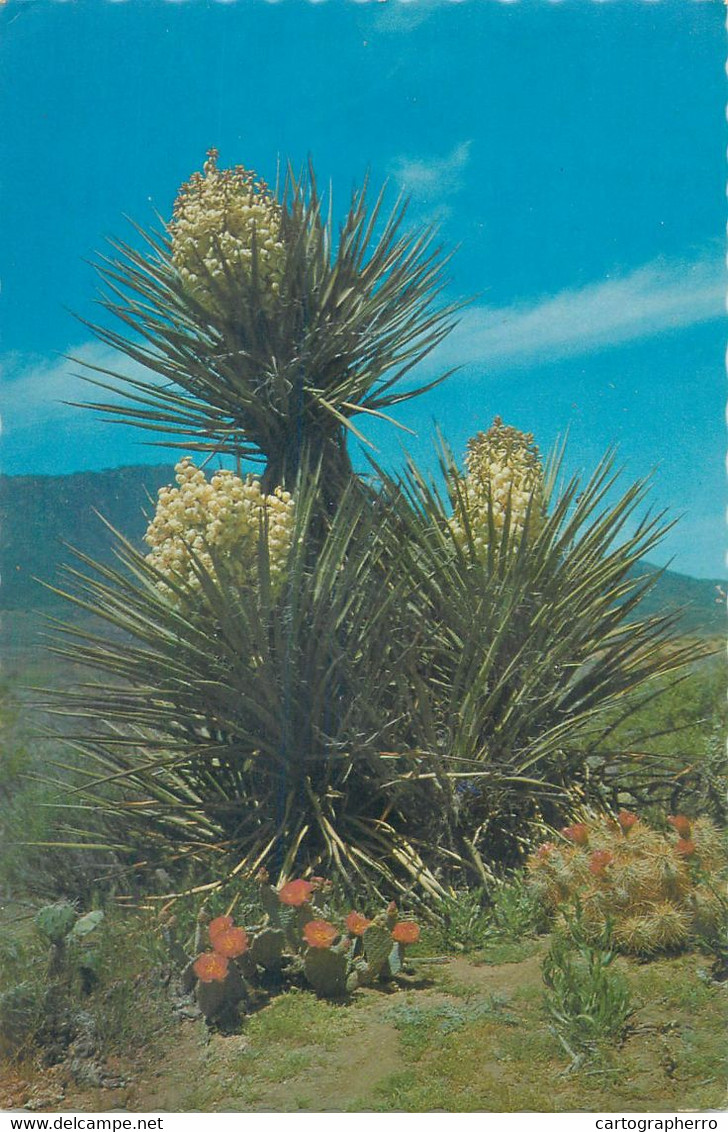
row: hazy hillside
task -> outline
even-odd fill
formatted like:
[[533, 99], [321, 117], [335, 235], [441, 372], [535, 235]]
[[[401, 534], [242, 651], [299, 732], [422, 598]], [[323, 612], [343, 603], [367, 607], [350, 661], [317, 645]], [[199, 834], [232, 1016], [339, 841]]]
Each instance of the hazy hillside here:
[[[95, 512], [99, 513], [140, 547], [149, 513], [159, 487], [173, 480], [173, 469], [169, 466], [137, 466], [62, 476], [0, 476], [0, 609], [18, 611], [40, 610], [56, 604], [57, 598], [34, 579], [39, 578], [52, 584], [62, 582], [59, 567], [73, 557], [63, 544], [68, 542], [92, 557], [107, 561], [111, 558], [109, 533]], [[719, 582], [666, 572], [643, 604], [644, 613], [660, 608], [686, 606], [681, 626], [687, 634], [724, 635], [726, 627], [725, 608], [718, 591]]]
[[35, 579], [56, 585], [62, 582], [58, 567], [65, 562], [72, 562], [73, 557], [64, 542], [95, 558], [108, 561], [110, 557], [110, 535], [97, 513], [141, 547], [146, 524], [145, 513], [150, 514], [159, 487], [174, 480], [171, 466], [134, 466], [62, 476], [0, 476], [0, 608], [18, 610], [46, 607], [58, 599]]

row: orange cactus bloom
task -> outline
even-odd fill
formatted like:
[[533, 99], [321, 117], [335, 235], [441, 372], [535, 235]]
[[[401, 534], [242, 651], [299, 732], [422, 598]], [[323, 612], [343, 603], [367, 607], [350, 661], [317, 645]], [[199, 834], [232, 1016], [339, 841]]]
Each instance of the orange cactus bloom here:
[[636, 815], [625, 810], [621, 810], [617, 816], [617, 820], [624, 834], [627, 835], [629, 832], [639, 820]]
[[684, 838], [680, 838], [675, 845], [675, 850], [680, 856], [687, 857], [693, 856], [696, 852], [696, 844], [690, 839]]
[[690, 819], [683, 815], [676, 815], [674, 816], [668, 816], [667, 821], [675, 830], [681, 839], [689, 839], [692, 831]]
[[356, 911], [351, 911], [346, 919], [346, 927], [349, 933], [355, 936], [362, 936], [364, 932], [370, 925], [372, 921]]
[[229, 961], [225, 956], [215, 951], [202, 953], [195, 961], [193, 965], [194, 973], [201, 982], [208, 983], [218, 981], [223, 982], [228, 973]]
[[598, 877], [604, 876], [606, 868], [614, 862], [614, 856], [609, 850], [604, 849], [600, 850], [595, 850], [591, 855], [589, 863], [589, 871], [594, 875]]
[[234, 958], [243, 954], [248, 950], [249, 944], [247, 933], [242, 927], [232, 927], [227, 930], [217, 933], [212, 942], [215, 952], [228, 958]]
[[278, 892], [279, 901], [283, 904], [296, 907], [301, 906], [309, 900], [315, 887], [310, 882], [300, 879], [285, 883]]
[[303, 932], [304, 939], [309, 946], [315, 948], [330, 948], [337, 937], [339, 933], [336, 927], [324, 920], [312, 920], [304, 925]]
[[393, 928], [391, 934], [392, 938], [397, 942], [404, 944], [413, 944], [417, 942], [420, 936], [420, 928], [418, 924], [412, 921], [399, 921]]
[[567, 839], [580, 846], [587, 846], [589, 839], [589, 831], [587, 825], [583, 823], [579, 823], [563, 828], [561, 831], [562, 835]]
[[233, 917], [226, 915], [215, 918], [211, 921], [208, 928], [209, 937], [214, 946], [215, 940], [217, 936], [233, 927]]

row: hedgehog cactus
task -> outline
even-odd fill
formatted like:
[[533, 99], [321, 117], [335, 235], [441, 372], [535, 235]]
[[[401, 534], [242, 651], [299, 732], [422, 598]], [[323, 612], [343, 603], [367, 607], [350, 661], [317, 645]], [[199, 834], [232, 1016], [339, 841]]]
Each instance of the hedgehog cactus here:
[[561, 844], [545, 843], [528, 859], [529, 886], [549, 912], [557, 918], [569, 902], [579, 901], [584, 929], [593, 942], [610, 926], [615, 947], [626, 953], [647, 955], [679, 950], [697, 936], [715, 934], [720, 928], [724, 908], [714, 890], [728, 864], [720, 833], [706, 818], [692, 821], [682, 815], [668, 817], [665, 831], [655, 830], [634, 815], [622, 810], [616, 819], [594, 819], [563, 829]]

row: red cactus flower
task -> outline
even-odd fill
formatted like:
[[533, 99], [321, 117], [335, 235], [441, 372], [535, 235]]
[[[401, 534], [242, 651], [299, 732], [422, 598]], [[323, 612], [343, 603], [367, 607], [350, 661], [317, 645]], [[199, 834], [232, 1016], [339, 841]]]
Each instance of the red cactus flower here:
[[300, 879], [285, 883], [278, 892], [279, 901], [283, 904], [296, 907], [301, 906], [309, 900], [313, 891], [313, 886], [311, 882]]
[[243, 928], [233, 927], [216, 934], [212, 941], [214, 950], [219, 954], [228, 958], [234, 958], [243, 954], [248, 950], [249, 942], [247, 934]]
[[195, 961], [193, 965], [194, 973], [201, 982], [206, 983], [218, 981], [223, 982], [227, 975], [229, 966], [228, 959], [223, 955], [215, 951], [202, 953]]
[[540, 862], [546, 861], [556, 847], [552, 842], [545, 842], [536, 849], [534, 856]]
[[621, 810], [617, 816], [617, 820], [623, 832], [626, 836], [629, 832], [639, 820], [636, 815], [625, 810]]
[[595, 876], [600, 877], [604, 875], [606, 869], [614, 860], [614, 856], [609, 850], [603, 849], [592, 852], [589, 863], [589, 871]]
[[364, 932], [370, 925], [372, 921], [356, 911], [351, 911], [346, 919], [346, 927], [349, 933], [356, 936], [362, 936]]
[[399, 921], [393, 928], [391, 932], [392, 938], [397, 942], [404, 944], [413, 944], [417, 942], [420, 936], [420, 929], [419, 925], [412, 921]]
[[667, 821], [676, 831], [681, 839], [689, 839], [692, 831], [690, 819], [683, 815], [667, 816]]
[[330, 948], [337, 937], [339, 933], [336, 927], [324, 920], [312, 920], [304, 925], [303, 932], [304, 939], [308, 945], [314, 948]]
[[222, 933], [227, 931], [233, 927], [233, 917], [226, 915], [215, 918], [211, 921], [208, 928], [209, 937], [214, 947], [216, 937]]
[[564, 828], [560, 831], [564, 837], [575, 844], [582, 846], [587, 846], [589, 839], [589, 831], [587, 825], [583, 823], [578, 823]]
[[690, 839], [684, 838], [680, 838], [675, 845], [675, 850], [678, 855], [685, 857], [692, 857], [696, 852], [696, 844]]

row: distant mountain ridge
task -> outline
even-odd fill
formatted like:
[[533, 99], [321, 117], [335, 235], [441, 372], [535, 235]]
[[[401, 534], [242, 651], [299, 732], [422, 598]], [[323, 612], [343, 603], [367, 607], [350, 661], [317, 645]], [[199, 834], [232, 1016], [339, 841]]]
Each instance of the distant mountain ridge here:
[[69, 545], [106, 564], [113, 561], [109, 531], [99, 515], [141, 549], [149, 515], [153, 513], [158, 489], [174, 480], [174, 468], [169, 465], [142, 465], [56, 476], [0, 476], [0, 609], [42, 608], [57, 602], [58, 598], [35, 579], [64, 588], [61, 566], [75, 563]]
[[[61, 569], [64, 563], [73, 564], [73, 556], [65, 544], [69, 544], [93, 558], [106, 563], [113, 561], [109, 533], [99, 514], [141, 549], [143, 537], [159, 488], [174, 481], [174, 470], [171, 465], [140, 465], [60, 476], [0, 476], [0, 610], [28, 610], [49, 608], [59, 599], [34, 578], [65, 588]], [[726, 634], [725, 599], [720, 596], [721, 581], [696, 578], [666, 570], [640, 607], [642, 615], [667, 608], [685, 607], [680, 627], [687, 635], [722, 636]], [[656, 569], [645, 562], [644, 570]]]

